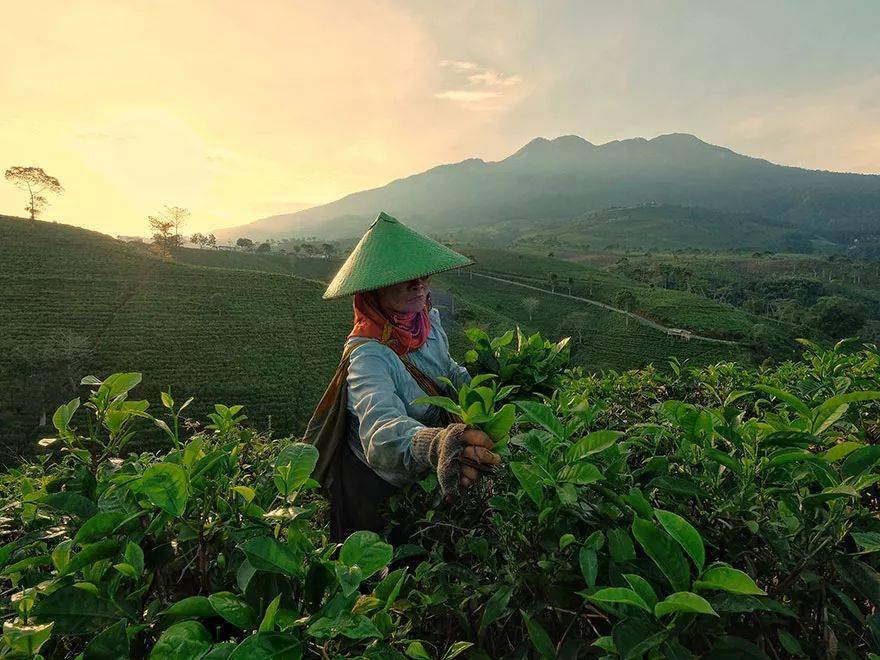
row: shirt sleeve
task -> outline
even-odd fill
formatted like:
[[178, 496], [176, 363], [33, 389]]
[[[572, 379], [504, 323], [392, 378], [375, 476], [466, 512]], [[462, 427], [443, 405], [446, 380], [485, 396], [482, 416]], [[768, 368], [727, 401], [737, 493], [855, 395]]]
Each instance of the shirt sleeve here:
[[393, 368], [384, 355], [367, 350], [355, 349], [351, 355], [347, 380], [349, 402], [359, 421], [360, 439], [367, 462], [373, 467], [405, 477], [410, 481], [414, 481], [425, 471], [425, 467], [417, 463], [413, 457], [411, 443], [414, 432], [427, 427], [408, 415], [404, 402], [397, 393], [395, 383], [392, 376]]
[[449, 361], [446, 371], [446, 375], [454, 384], [457, 389], [460, 385], [470, 383], [471, 377], [467, 369], [463, 366], [457, 363], [451, 356], [449, 349], [449, 340], [441, 324], [439, 311], [432, 317], [432, 323], [436, 324], [437, 331], [443, 343], [445, 353], [448, 357]]

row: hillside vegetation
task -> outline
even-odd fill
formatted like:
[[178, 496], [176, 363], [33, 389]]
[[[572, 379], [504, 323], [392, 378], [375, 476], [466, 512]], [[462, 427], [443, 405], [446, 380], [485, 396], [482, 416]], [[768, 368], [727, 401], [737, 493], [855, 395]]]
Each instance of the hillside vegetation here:
[[756, 325], [764, 326], [767, 330], [770, 345], [782, 355], [788, 354], [795, 345], [792, 339], [793, 325], [765, 318], [694, 293], [653, 287], [592, 266], [521, 251], [469, 248], [466, 252], [476, 260], [478, 270], [535, 285], [581, 296], [613, 305], [621, 292], [632, 292], [631, 310], [669, 326], [687, 329], [703, 335], [749, 343]]
[[322, 285], [288, 275], [200, 267], [162, 261], [145, 254], [142, 247], [126, 245], [100, 234], [68, 226], [0, 217], [0, 285], [4, 298], [0, 313], [0, 452], [7, 458], [29, 449], [25, 442], [51, 430], [51, 410], [74, 395], [81, 372], [107, 373], [125, 368], [145, 371], [144, 390], [153, 397], [170, 386], [173, 392], [195, 392], [199, 398], [192, 404], [193, 414], [204, 414], [214, 402], [246, 401], [249, 414], [260, 426], [291, 434], [303, 427], [335, 367], [350, 321], [350, 301], [321, 301]]
[[809, 252], [813, 250], [813, 241], [802, 232], [787, 225], [748, 213], [734, 213], [703, 208], [652, 204], [643, 206], [595, 211], [574, 219], [545, 228], [524, 232], [516, 239], [518, 244], [538, 244], [548, 247], [589, 247], [620, 250], [647, 249], [655, 251], [683, 249], [766, 250]]
[[[548, 294], [468, 276], [466, 269], [436, 276], [432, 281], [433, 287], [450, 293], [454, 299], [454, 310], [441, 310], [455, 319], [447, 329], [453, 354], [460, 358], [468, 346], [467, 327], [479, 327], [492, 334], [502, 334], [505, 329], [519, 325], [525, 333], [538, 331], [557, 339], [569, 335], [581, 339], [572, 348], [572, 361], [590, 370], [633, 368], [651, 362], [660, 363], [670, 357], [702, 364], [720, 359], [737, 359], [748, 363], [751, 359], [747, 345], [735, 347], [684, 340], [644, 326], [622, 315]], [[495, 273], [551, 287], [544, 273], [554, 270], [577, 275], [572, 291], [585, 294], [592, 290], [596, 299], [612, 301], [615, 293], [626, 288], [640, 292], [638, 311], [645, 307], [652, 313], [665, 309], [665, 316], [680, 327], [691, 328], [690, 322], [707, 330], [707, 334], [748, 340], [753, 320], [741, 311], [697, 297], [677, 292], [654, 291], [616, 276], [591, 268], [553, 259], [534, 259], [530, 256], [508, 251], [465, 250], [477, 260], [475, 271]], [[186, 262], [254, 269], [268, 268], [297, 275], [307, 274], [327, 282], [342, 262], [334, 260], [294, 257], [290, 255], [266, 255], [199, 250], [181, 250], [175, 258]], [[537, 301], [534, 313], [530, 315], [523, 301], [530, 297]], [[736, 332], [732, 333], [723, 325], [728, 318]], [[557, 286], [559, 291], [568, 291], [567, 281]], [[699, 309], [705, 311], [700, 324], [696, 324]], [[644, 304], [641, 297], [658, 299]], [[522, 273], [531, 271], [537, 274], [527, 278]], [[777, 340], [784, 342], [786, 337], [780, 332]]]

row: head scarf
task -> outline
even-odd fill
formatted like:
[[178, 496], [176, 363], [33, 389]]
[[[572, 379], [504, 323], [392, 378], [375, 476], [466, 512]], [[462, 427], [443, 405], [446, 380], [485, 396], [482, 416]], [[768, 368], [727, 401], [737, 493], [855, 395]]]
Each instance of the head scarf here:
[[431, 327], [429, 312], [432, 308], [431, 295], [428, 291], [424, 308], [417, 312], [400, 314], [382, 307], [375, 290], [354, 294], [354, 326], [348, 337], [363, 337], [376, 339], [393, 349], [397, 354], [402, 355], [418, 349], [427, 341]]

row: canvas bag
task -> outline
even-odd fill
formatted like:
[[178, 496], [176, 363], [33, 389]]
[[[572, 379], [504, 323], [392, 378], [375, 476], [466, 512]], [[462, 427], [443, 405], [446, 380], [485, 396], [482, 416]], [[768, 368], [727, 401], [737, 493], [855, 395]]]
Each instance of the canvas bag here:
[[[348, 442], [347, 380], [350, 356], [353, 349], [366, 341], [347, 343], [343, 350], [342, 358], [333, 376], [307, 425], [302, 441], [316, 447], [320, 453], [313, 476], [327, 492], [333, 480], [333, 466], [342, 444]], [[439, 396], [444, 394], [433, 380], [416, 367], [407, 356], [403, 355], [400, 358], [407, 370], [425, 392], [432, 396]], [[443, 410], [442, 425], [450, 424], [453, 418]]]

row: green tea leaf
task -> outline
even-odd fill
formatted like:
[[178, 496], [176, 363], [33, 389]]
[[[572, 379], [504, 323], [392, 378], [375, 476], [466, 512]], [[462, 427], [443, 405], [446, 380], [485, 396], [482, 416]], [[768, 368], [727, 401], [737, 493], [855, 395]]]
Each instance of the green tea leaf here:
[[622, 432], [610, 430], [598, 430], [590, 433], [571, 446], [566, 453], [566, 458], [570, 461], [576, 461], [586, 456], [594, 454], [603, 451], [615, 443], [618, 439], [624, 435]]
[[607, 588], [601, 589], [587, 596], [587, 599], [597, 603], [620, 604], [635, 606], [648, 612], [652, 611], [642, 597], [632, 589], [615, 587]]
[[533, 401], [517, 401], [516, 404], [523, 413], [526, 419], [531, 422], [542, 427], [559, 439], [566, 439], [566, 433], [565, 427], [552, 410], [546, 405]]
[[729, 566], [719, 565], [707, 569], [701, 576], [700, 580], [694, 582], [694, 589], [699, 590], [721, 590], [736, 594], [749, 595], [767, 595], [764, 591], [757, 586], [750, 576], [739, 570]]
[[667, 614], [680, 612], [701, 614], [705, 614], [715, 616], [719, 616], [707, 601], [700, 596], [691, 592], [681, 591], [672, 594], [657, 604], [654, 608], [654, 613], [658, 618]]
[[672, 512], [659, 509], [655, 509], [655, 514], [658, 520], [669, 535], [676, 540], [693, 560], [698, 570], [702, 571], [705, 561], [705, 549], [703, 540], [699, 533], [688, 521]]
[[120, 540], [108, 539], [87, 545], [82, 548], [79, 553], [71, 557], [64, 570], [58, 575], [67, 575], [72, 574], [100, 560], [112, 557], [116, 555], [122, 545]]
[[217, 615], [208, 598], [203, 596], [191, 596], [178, 601], [162, 612], [163, 615], [179, 617], [211, 617]]
[[443, 655], [441, 660], [451, 660], [475, 645], [473, 643], [464, 641], [457, 641], [451, 645]]
[[498, 442], [508, 435], [515, 419], [515, 405], [507, 403], [495, 413], [491, 420], [483, 425], [483, 429], [490, 437], [493, 441]]
[[605, 478], [596, 466], [586, 461], [582, 461], [573, 465], [564, 466], [559, 472], [557, 477], [560, 481], [582, 485], [587, 485]]
[[598, 557], [595, 549], [585, 547], [581, 547], [579, 554], [579, 563], [582, 574], [586, 583], [590, 587], [595, 586], [598, 570]]
[[349, 567], [358, 566], [362, 572], [364, 579], [368, 578], [389, 564], [393, 556], [393, 549], [391, 545], [385, 542], [374, 532], [362, 530], [350, 535], [344, 543], [340, 552], [340, 561]]
[[259, 570], [296, 576], [300, 574], [301, 555], [296, 552], [288, 545], [282, 544], [270, 537], [256, 537], [243, 543], [238, 546], [245, 554], [253, 567]]
[[119, 524], [123, 522], [127, 517], [125, 513], [109, 512], [101, 512], [94, 515], [83, 523], [77, 532], [74, 540], [81, 545], [87, 544], [99, 540], [103, 539], [112, 534]]
[[479, 627], [480, 633], [492, 623], [497, 620], [506, 612], [508, 604], [513, 592], [513, 587], [509, 585], [505, 585], [495, 590], [491, 598], [487, 601]]
[[241, 598], [235, 594], [227, 591], [211, 594], [208, 598], [210, 605], [217, 614], [236, 627], [246, 630], [251, 629], [256, 625], [257, 615], [251, 606]]
[[543, 494], [541, 486], [541, 476], [533, 466], [527, 463], [521, 462], [515, 462], [510, 464], [510, 469], [523, 489], [536, 506], [540, 507], [543, 501]]
[[690, 575], [688, 565], [676, 543], [662, 530], [651, 522], [636, 518], [632, 524], [632, 533], [647, 554], [666, 576], [673, 588], [678, 591], [684, 591], [690, 585]]
[[520, 610], [521, 615], [526, 625], [530, 640], [535, 648], [543, 658], [555, 658], [556, 653], [555, 646], [552, 642], [548, 634], [541, 624], [533, 619], [525, 612]]
[[310, 477], [317, 463], [319, 456], [317, 448], [312, 445], [304, 443], [294, 443], [287, 446], [280, 451], [275, 460], [275, 467], [291, 465], [292, 469], [286, 480], [289, 489], [294, 490], [300, 488]]
[[94, 502], [80, 494], [69, 492], [62, 492], [45, 495], [34, 502], [40, 505], [51, 507], [66, 514], [80, 518], [86, 519], [94, 516], [97, 512], [97, 508]]
[[656, 593], [648, 581], [639, 575], [633, 574], [624, 574], [623, 576], [630, 586], [644, 601], [652, 611], [658, 600]]
[[176, 464], [170, 463], [157, 463], [147, 468], [140, 479], [133, 482], [131, 486], [132, 490], [143, 495], [154, 505], [176, 517], [182, 516], [186, 507], [188, 496], [188, 482], [186, 474], [183, 468]]
[[53, 631], [55, 635], [84, 635], [96, 632], [119, 619], [120, 615], [116, 606], [110, 601], [87, 591], [71, 586], [62, 588], [38, 600], [31, 612], [37, 623], [53, 621], [55, 625]]
[[83, 650], [82, 660], [105, 660], [109, 658], [130, 658], [130, 645], [128, 636], [126, 632], [128, 621], [121, 619], [114, 624], [105, 629], [91, 640]]

